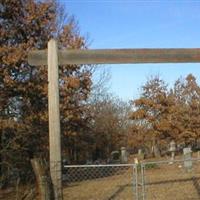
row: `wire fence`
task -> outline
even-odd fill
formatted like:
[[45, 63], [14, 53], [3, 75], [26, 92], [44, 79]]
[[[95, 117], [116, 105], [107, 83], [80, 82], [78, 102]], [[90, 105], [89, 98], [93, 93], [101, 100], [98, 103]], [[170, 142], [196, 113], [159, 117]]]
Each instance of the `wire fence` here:
[[141, 164], [141, 172], [143, 180], [142, 187], [142, 200], [170, 200], [174, 199], [179, 200], [200, 200], [200, 159], [189, 159], [187, 160], [179, 160], [169, 161], [171, 160], [166, 161], [148, 162]]
[[[59, 199], [70, 200], [170, 200], [174, 199], [179, 200], [195, 200], [200, 199], [200, 159], [185, 159], [181, 160], [168, 160], [149, 162], [144, 162], [137, 164], [121, 164], [99, 165], [67, 165], [62, 167], [62, 184], [59, 189], [63, 195], [63, 198], [59, 196]], [[51, 182], [48, 173], [44, 176], [42, 175], [40, 179], [37, 178], [37, 185], [35, 178], [31, 176], [27, 176], [22, 179], [15, 170], [11, 170], [10, 177], [4, 180], [9, 180], [5, 188], [2, 187], [0, 191], [0, 200], [7, 199], [11, 199], [22, 200], [20, 199], [30, 200], [38, 198], [38, 196], [43, 196], [48, 198], [50, 192], [45, 187], [51, 188], [47, 185]], [[44, 184], [44, 191], [40, 190], [40, 192], [44, 192], [45, 195], [38, 194], [36, 186], [40, 186], [40, 184]]]
[[144, 162], [140, 164], [114, 165], [103, 165], [69, 166], [65, 166], [65, 173], [63, 174], [64, 186], [63, 195], [64, 193], [64, 199], [76, 200], [80, 199], [84, 200], [88, 199], [89, 200], [170, 200], [174, 199], [179, 200], [195, 200], [200, 199], [200, 159], [185, 159], [181, 160], [169, 160], [150, 162]]
[[130, 200], [136, 200], [137, 198], [136, 188], [137, 184], [137, 169], [134, 164], [121, 164], [119, 165], [93, 165], [65, 166], [65, 170], [63, 175], [63, 179], [65, 187], [63, 191], [64, 199], [77, 200]]

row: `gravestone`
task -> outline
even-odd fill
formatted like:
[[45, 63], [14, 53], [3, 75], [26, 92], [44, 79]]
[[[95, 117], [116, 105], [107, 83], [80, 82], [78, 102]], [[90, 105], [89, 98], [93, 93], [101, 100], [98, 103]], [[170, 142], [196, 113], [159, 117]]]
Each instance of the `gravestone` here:
[[141, 160], [145, 159], [144, 158], [144, 153], [142, 149], [138, 149], [138, 158]]
[[192, 167], [192, 159], [191, 161], [192, 157], [192, 151], [190, 147], [186, 148], [183, 149], [184, 159], [184, 166], [187, 172], [188, 170], [188, 172], [191, 171]]
[[125, 147], [121, 147], [121, 163], [127, 163], [128, 161], [128, 155]]
[[113, 164], [117, 164], [120, 163], [120, 152], [118, 151], [112, 151], [111, 154], [111, 158], [110, 162]]
[[170, 164], [172, 164], [174, 160], [175, 156], [176, 146], [176, 144], [174, 140], [173, 139], [170, 143], [169, 151], [171, 152], [171, 160]]
[[142, 153], [142, 149], [138, 149], [138, 155], [141, 155]]
[[196, 144], [196, 150], [200, 151], [200, 139], [197, 139]]
[[200, 159], [200, 151], [197, 151], [197, 159]]

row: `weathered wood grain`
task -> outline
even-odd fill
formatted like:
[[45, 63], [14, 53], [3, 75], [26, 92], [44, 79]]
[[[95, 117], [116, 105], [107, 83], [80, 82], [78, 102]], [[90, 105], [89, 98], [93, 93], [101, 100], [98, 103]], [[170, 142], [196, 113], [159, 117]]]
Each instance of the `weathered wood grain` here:
[[[196, 63], [200, 62], [200, 48], [194, 48], [188, 49], [183, 49], [105, 49], [83, 50], [58, 50], [58, 61], [59, 65], [68, 64], [110, 64], [143, 63]], [[39, 50], [37, 51], [33, 51], [29, 53], [29, 59], [28, 57], [29, 64], [34, 65], [47, 65], [47, 50]]]
[[48, 43], [48, 102], [49, 124], [49, 143], [50, 165], [50, 170], [51, 176], [54, 192], [55, 200], [61, 200], [62, 198], [62, 179], [61, 158], [61, 143], [60, 122], [59, 97], [59, 81], [58, 64], [57, 45], [56, 41], [52, 39]]

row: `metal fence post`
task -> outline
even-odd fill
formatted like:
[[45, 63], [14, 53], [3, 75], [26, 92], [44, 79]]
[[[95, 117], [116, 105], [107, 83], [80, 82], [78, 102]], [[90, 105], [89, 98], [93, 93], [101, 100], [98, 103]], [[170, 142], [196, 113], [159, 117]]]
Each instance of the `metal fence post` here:
[[[138, 165], [136, 162], [133, 166], [133, 178], [134, 176], [133, 181], [133, 189], [135, 189], [135, 193], [136, 200], [140, 200], [138, 198]], [[135, 188], [134, 187], [135, 185]]]
[[141, 166], [141, 173], [142, 187], [142, 200], [145, 200], [146, 196], [145, 191], [146, 193], [145, 183], [146, 185], [145, 180], [145, 164], [142, 163]]

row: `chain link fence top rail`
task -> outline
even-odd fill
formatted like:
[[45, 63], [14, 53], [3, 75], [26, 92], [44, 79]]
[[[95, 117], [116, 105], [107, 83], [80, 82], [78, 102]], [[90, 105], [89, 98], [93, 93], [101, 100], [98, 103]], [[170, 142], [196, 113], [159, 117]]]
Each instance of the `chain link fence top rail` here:
[[[142, 182], [142, 199], [145, 200], [199, 200], [200, 198], [200, 159], [186, 159], [184, 160], [173, 160], [153, 162], [145, 162], [141, 164]], [[192, 162], [191, 168], [186, 169], [183, 164], [188, 164], [185, 162]]]
[[120, 164], [118, 165], [84, 165], [66, 166], [63, 175], [63, 181], [64, 189], [63, 191], [64, 199], [77, 200], [136, 200], [137, 198], [136, 188], [137, 184], [137, 169], [134, 164]]

